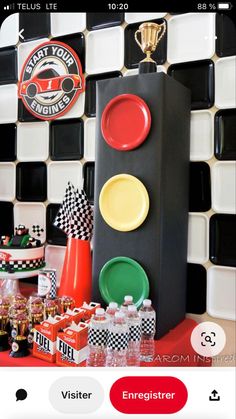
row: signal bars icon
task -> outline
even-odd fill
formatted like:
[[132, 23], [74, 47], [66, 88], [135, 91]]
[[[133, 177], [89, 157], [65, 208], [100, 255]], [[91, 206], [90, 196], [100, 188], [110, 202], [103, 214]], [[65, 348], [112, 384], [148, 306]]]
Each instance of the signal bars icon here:
[[6, 5], [4, 6], [4, 10], [14, 10], [15, 8], [15, 4], [9, 4], [11, 5]]

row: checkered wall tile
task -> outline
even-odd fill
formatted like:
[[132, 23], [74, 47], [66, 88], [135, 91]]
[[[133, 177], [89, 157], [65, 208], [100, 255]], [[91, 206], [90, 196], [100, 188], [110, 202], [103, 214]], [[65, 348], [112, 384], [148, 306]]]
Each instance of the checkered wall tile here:
[[[236, 203], [235, 199], [236, 159], [236, 101], [234, 85], [235, 81], [236, 53], [235, 43], [236, 23], [224, 14], [204, 13], [172, 14], [164, 13], [119, 13], [17, 14], [7, 17], [0, 30], [0, 134], [1, 138], [0, 157], [0, 234], [12, 233], [14, 225], [29, 220], [31, 232], [41, 231], [41, 239], [47, 243], [46, 258], [49, 266], [55, 265], [60, 271], [66, 242], [66, 236], [52, 224], [59, 207], [67, 182], [71, 181], [78, 187], [84, 186], [89, 200], [93, 204], [95, 144], [96, 98], [95, 89], [96, 81], [104, 78], [129, 76], [137, 73], [137, 67], [142, 55], [133, 38], [135, 31], [141, 22], [148, 20], [162, 22], [164, 18], [167, 23], [167, 33], [156, 54], [158, 70], [165, 72], [188, 87], [192, 92], [189, 223], [187, 309], [188, 313], [203, 314], [206, 310], [210, 316], [233, 320], [234, 314], [234, 304], [230, 296], [234, 294], [236, 270]], [[54, 122], [42, 122], [33, 117], [22, 105], [17, 96], [17, 84], [23, 63], [28, 54], [38, 45], [48, 39], [55, 39], [70, 45], [80, 58], [86, 76], [86, 91], [68, 113]], [[23, 38], [18, 35], [22, 29]]]

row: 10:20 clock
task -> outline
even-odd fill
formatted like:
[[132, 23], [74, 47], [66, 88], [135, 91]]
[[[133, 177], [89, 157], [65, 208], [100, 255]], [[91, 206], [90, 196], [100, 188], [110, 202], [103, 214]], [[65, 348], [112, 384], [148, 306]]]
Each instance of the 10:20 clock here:
[[109, 3], [108, 5], [108, 9], [111, 10], [128, 10], [129, 7], [128, 3]]

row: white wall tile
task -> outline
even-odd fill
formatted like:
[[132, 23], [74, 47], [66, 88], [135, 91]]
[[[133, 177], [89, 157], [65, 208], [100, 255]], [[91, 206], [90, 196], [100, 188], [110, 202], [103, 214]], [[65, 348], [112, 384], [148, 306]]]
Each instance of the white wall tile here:
[[125, 13], [125, 21], [130, 24], [131, 23], [139, 22], [142, 23], [148, 20], [158, 19], [163, 18], [167, 13], [165, 12], [161, 12], [163, 13]]
[[214, 121], [213, 114], [209, 111], [195, 111], [191, 112], [191, 120], [190, 143], [190, 157], [191, 161], [198, 161], [209, 160], [213, 156], [214, 138]]
[[32, 123], [19, 123], [17, 127], [17, 157], [19, 161], [46, 161], [48, 157], [49, 153], [49, 126], [48, 122], [36, 122]]
[[61, 275], [63, 266], [66, 248], [67, 247], [61, 246], [47, 245], [45, 249], [45, 254], [46, 268], [56, 269], [57, 271], [57, 286], [61, 285], [60, 284]]
[[84, 157], [86, 161], [94, 161], [95, 159], [95, 132], [96, 122], [96, 118], [89, 118], [85, 121], [84, 126]]
[[175, 63], [199, 60], [211, 58], [214, 54], [215, 50], [215, 13], [188, 13], [181, 15], [173, 16], [168, 22], [168, 40], [167, 59], [170, 64]]
[[19, 45], [18, 50], [18, 75], [20, 81], [21, 72], [26, 60], [30, 54], [36, 47], [45, 42], [49, 41], [49, 39], [47, 38], [43, 38], [41, 39], [40, 39], [28, 42], [22, 43]]
[[227, 213], [236, 214], [236, 161], [222, 161], [214, 164], [212, 168], [212, 207], [216, 212], [223, 213]]
[[113, 71], [117, 70], [121, 70], [124, 64], [124, 32], [123, 28], [119, 27], [114, 27], [112, 28], [98, 30], [90, 32], [87, 36], [86, 43], [86, 72], [89, 74], [94, 74]]
[[[14, 226], [16, 227], [20, 224], [24, 224], [29, 230], [30, 235], [34, 237], [44, 243], [46, 239], [46, 206], [42, 203], [32, 203], [28, 202], [20, 203], [19, 202], [14, 205]], [[33, 232], [33, 225], [39, 225], [44, 231], [40, 232], [40, 236]]]
[[[126, 76], [130, 76], [137, 75], [139, 74], [139, 69], [137, 68], [133, 69], [130, 69], [126, 70], [124, 74], [122, 75]], [[162, 72], [167, 73], [167, 71], [165, 67], [161, 65], [158, 65], [157, 68], [157, 73], [158, 73]]]
[[51, 33], [53, 37], [75, 33], [84, 31], [86, 27], [86, 13], [51, 13]]
[[0, 48], [16, 45], [18, 43], [19, 39], [19, 15], [20, 14], [16, 13], [7, 17], [3, 22], [0, 28]]
[[11, 84], [8, 85], [0, 86], [0, 123], [14, 123], [17, 121], [18, 115], [18, 92], [17, 85]]
[[207, 272], [207, 311], [209, 315], [213, 317], [218, 318], [229, 320], [236, 320], [236, 269], [229, 267], [214, 266], [209, 268]]
[[231, 56], [233, 57], [228, 57], [217, 60], [215, 64], [215, 105], [219, 108], [236, 108], [236, 56]]
[[63, 119], [77, 118], [81, 117], [84, 113], [85, 97], [85, 93], [81, 93], [78, 98], [68, 112], [56, 119], [60, 120]]
[[14, 163], [0, 163], [0, 200], [3, 201], [13, 201], [15, 197], [15, 192], [16, 172], [16, 168]]
[[189, 213], [188, 236], [188, 263], [205, 263], [209, 258], [209, 249], [208, 251], [209, 243], [209, 222], [207, 217], [205, 214], [193, 213]]
[[53, 162], [49, 163], [47, 168], [48, 170], [48, 198], [49, 202], [54, 203], [61, 203], [69, 180], [76, 188], [82, 188], [83, 184], [82, 165], [80, 162], [64, 161], [62, 162]]

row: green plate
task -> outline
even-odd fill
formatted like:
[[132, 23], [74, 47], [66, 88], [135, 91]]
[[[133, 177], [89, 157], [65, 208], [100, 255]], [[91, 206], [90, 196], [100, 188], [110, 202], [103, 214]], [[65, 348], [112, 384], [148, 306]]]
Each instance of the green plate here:
[[120, 306], [123, 303], [125, 295], [132, 295], [134, 302], [137, 307], [140, 307], [144, 299], [148, 298], [149, 294], [149, 281], [145, 271], [139, 263], [132, 259], [127, 257], [117, 257], [108, 261], [103, 267], [99, 276], [99, 287], [102, 297], [107, 304], [113, 301], [117, 302]]

